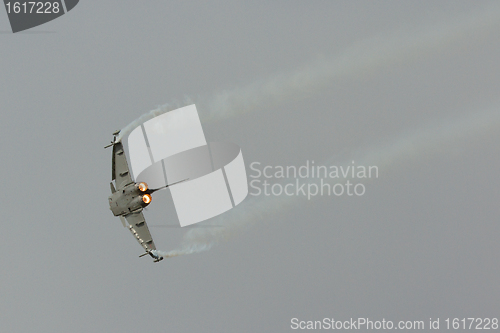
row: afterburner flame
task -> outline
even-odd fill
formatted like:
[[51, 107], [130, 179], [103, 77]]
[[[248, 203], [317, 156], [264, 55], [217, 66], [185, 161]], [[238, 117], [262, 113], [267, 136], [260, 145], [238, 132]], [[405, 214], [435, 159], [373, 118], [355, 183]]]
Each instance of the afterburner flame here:
[[146, 194], [144, 195], [143, 195], [142, 199], [144, 203], [149, 204], [152, 200], [152, 199], [151, 195], [147, 194]]
[[148, 188], [148, 187], [147, 183], [143, 182], [142, 182], [138, 184], [138, 188], [141, 192], [145, 192]]

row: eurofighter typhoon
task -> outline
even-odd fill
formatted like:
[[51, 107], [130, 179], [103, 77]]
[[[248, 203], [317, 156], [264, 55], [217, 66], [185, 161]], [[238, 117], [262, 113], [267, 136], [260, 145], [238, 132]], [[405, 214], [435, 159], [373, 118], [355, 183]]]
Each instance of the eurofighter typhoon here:
[[[115, 216], [119, 216], [124, 227], [128, 227], [131, 232], [135, 237], [146, 252], [141, 257], [149, 253], [156, 263], [164, 259], [156, 253], [156, 247], [153, 240], [145, 220], [142, 210], [151, 203], [152, 199], [151, 193], [163, 188], [153, 189], [149, 189], [147, 183], [143, 182], [136, 183], [132, 179], [126, 158], [124, 152], [123, 144], [115, 139], [119, 132], [113, 133], [114, 139], [112, 143], [104, 148], [113, 146], [112, 165], [112, 180], [115, 181], [115, 186], [112, 181], [110, 184], [112, 194], [108, 198], [111, 211]], [[174, 184], [170, 184], [163, 187], [164, 188]]]
[[[195, 105], [190, 105], [172, 111], [164, 112], [150, 112], [120, 131], [113, 132], [114, 138], [109, 147], [113, 147], [111, 194], [108, 199], [112, 213], [120, 218], [124, 227], [128, 228], [146, 253], [139, 256], [150, 255], [157, 262], [172, 255], [157, 250], [143, 214], [143, 209], [152, 203], [152, 193], [171, 186], [170, 191], [179, 222], [181, 227], [191, 225], [211, 218], [231, 209], [244, 200], [248, 193], [248, 186], [245, 167], [241, 151], [238, 145], [230, 143], [213, 142], [207, 143]], [[125, 147], [122, 141], [126, 135], [127, 139]]]

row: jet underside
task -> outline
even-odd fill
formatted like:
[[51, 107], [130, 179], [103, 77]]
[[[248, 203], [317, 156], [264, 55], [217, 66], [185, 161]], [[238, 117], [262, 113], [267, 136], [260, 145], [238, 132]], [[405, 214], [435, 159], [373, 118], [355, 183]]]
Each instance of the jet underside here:
[[143, 214], [142, 211], [151, 201], [151, 196], [145, 183], [136, 184], [132, 179], [123, 147], [122, 143], [115, 140], [112, 144], [113, 149], [112, 162], [112, 177], [111, 190], [112, 194], [108, 198], [111, 210], [115, 216], [119, 216], [124, 226], [128, 228], [133, 235], [146, 252], [144, 255], [149, 254], [157, 262], [164, 259], [156, 254], [156, 247], [153, 240]]

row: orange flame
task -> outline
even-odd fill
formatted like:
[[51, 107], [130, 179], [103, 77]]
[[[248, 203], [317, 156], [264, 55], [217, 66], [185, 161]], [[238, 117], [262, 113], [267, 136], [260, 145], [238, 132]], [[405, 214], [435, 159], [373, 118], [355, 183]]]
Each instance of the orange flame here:
[[149, 204], [152, 200], [152, 199], [151, 195], [147, 194], [146, 194], [144, 195], [143, 195], [142, 199], [144, 203]]

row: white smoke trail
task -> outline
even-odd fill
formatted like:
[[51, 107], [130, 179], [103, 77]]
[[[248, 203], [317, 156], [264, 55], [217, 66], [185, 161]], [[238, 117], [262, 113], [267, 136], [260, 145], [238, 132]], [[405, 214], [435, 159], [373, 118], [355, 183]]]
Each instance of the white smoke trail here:
[[[498, 135], [500, 127], [500, 106], [483, 112], [470, 114], [457, 119], [439, 124], [435, 121], [430, 125], [394, 140], [392, 144], [376, 147], [372, 147], [354, 154], [354, 158], [362, 165], [375, 165], [386, 172], [390, 167], [394, 168], [399, 163], [416, 158], [421, 159], [426, 156], [447, 151], [461, 138], [472, 138], [479, 134], [488, 136], [493, 133]], [[215, 218], [214, 224], [225, 228], [193, 228], [186, 232], [179, 248], [168, 252], [158, 251], [165, 258], [201, 252], [209, 250], [216, 244], [231, 237], [234, 233], [238, 232], [256, 222], [261, 218], [270, 216], [286, 209], [291, 209], [306, 197], [281, 195], [283, 196], [250, 196], [237, 207]], [[321, 165], [327, 165], [331, 163], [338, 166], [342, 165], [347, 166], [351, 163], [351, 159], [342, 163], [336, 163], [331, 159]]]
[[500, 25], [500, 6], [497, 2], [488, 7], [480, 9], [475, 12], [469, 12], [461, 16], [446, 20], [438, 24], [424, 24], [419, 29], [380, 36], [353, 44], [342, 52], [330, 59], [324, 57], [301, 67], [289, 73], [275, 75], [265, 80], [255, 82], [244, 87], [220, 92], [210, 97], [198, 97], [195, 101], [188, 97], [181, 103], [172, 103], [163, 105], [143, 115], [122, 129], [118, 137], [118, 141], [130, 133], [133, 129], [149, 119], [182, 106], [195, 103], [200, 113], [201, 120], [205, 122], [212, 120], [222, 119], [272, 106], [284, 101], [302, 99], [310, 96], [326, 85], [338, 81], [359, 78], [392, 64], [420, 60], [431, 53], [460, 42], [466, 42], [472, 39], [477, 39], [483, 35], [494, 32]]
[[[500, 6], [495, 4], [487, 8], [445, 21], [437, 25], [427, 25], [412, 32], [402, 32], [370, 39], [353, 45], [331, 59], [324, 58], [304, 66], [292, 72], [273, 76], [266, 80], [260, 81], [241, 88], [224, 91], [208, 98], [200, 98], [196, 102], [202, 121], [222, 119], [272, 106], [284, 101], [307, 97], [328, 84], [343, 80], [356, 79], [392, 64], [412, 61], [421, 59], [434, 51], [490, 33], [500, 25]], [[499, 114], [495, 111], [478, 115], [474, 115], [451, 122], [444, 128], [437, 130], [428, 128], [417, 132], [413, 135], [396, 140], [392, 145], [370, 149], [359, 155], [372, 164], [388, 165], [407, 157], [420, 154], [433, 146], [442, 149], [443, 144], [455, 137], [477, 132], [482, 128], [498, 124]], [[248, 198], [236, 208], [217, 218], [217, 225], [222, 225], [226, 228], [192, 228], [185, 234], [180, 248], [169, 252], [157, 251], [161, 255], [168, 257], [205, 251], [256, 219], [261, 215], [279, 211], [284, 207], [290, 207], [299, 197], [284, 197]], [[121, 130], [118, 139], [120, 140], [142, 123], [156, 116], [174, 109], [183, 105], [164, 105], [144, 115]]]
[[206, 110], [206, 114], [201, 114], [207, 119], [214, 119], [225, 118], [271, 106], [286, 101], [301, 99], [309, 96], [326, 85], [339, 81], [359, 78], [392, 64], [421, 60], [431, 53], [458, 43], [477, 39], [487, 33], [497, 33], [500, 25], [500, 5], [496, 3], [486, 8], [444, 21], [438, 24], [422, 25], [420, 29], [380, 36], [356, 43], [331, 59], [323, 58], [308, 64], [290, 73], [275, 75], [262, 82], [256, 82], [245, 87], [222, 92], [204, 102], [200, 103], [200, 110]]
[[162, 105], [142, 115], [138, 118], [133, 121], [120, 130], [120, 132], [117, 137], [118, 142], [128, 135], [131, 131], [145, 122], [155, 117], [170, 111], [177, 109], [181, 107], [190, 104], [194, 103], [186, 96], [183, 102], [173, 102]]

